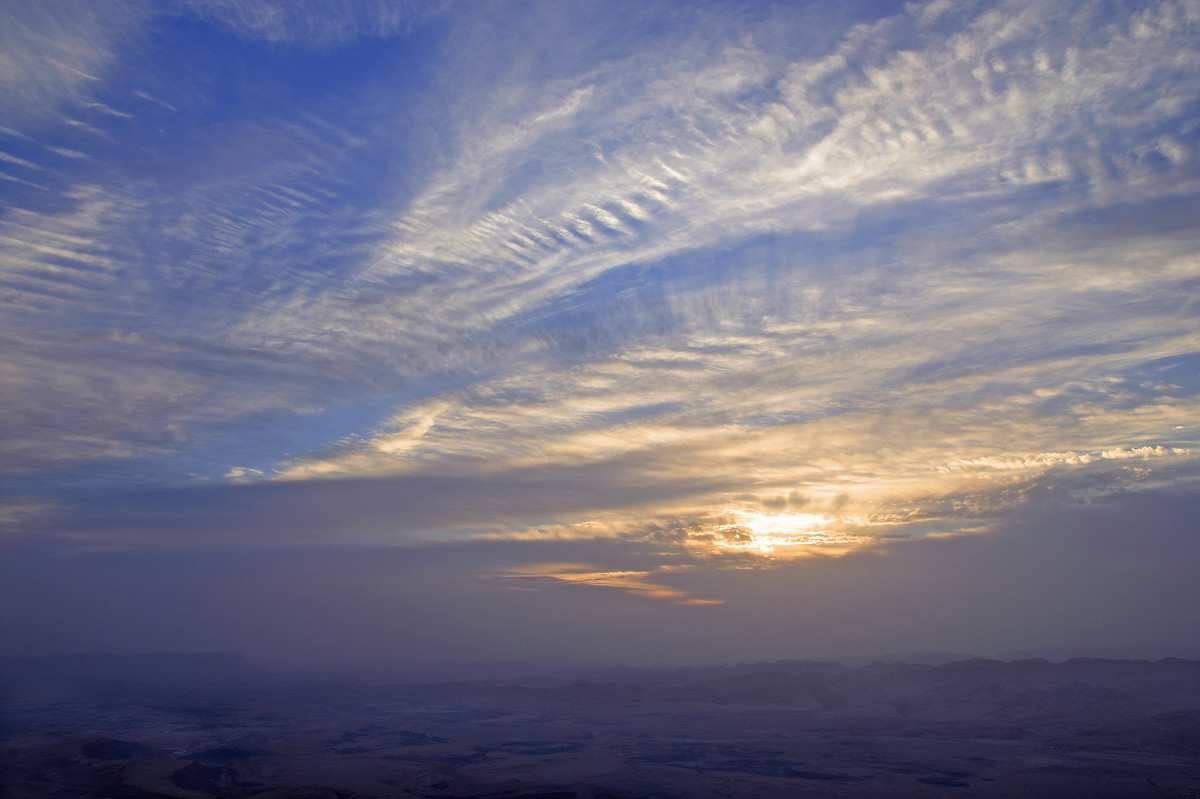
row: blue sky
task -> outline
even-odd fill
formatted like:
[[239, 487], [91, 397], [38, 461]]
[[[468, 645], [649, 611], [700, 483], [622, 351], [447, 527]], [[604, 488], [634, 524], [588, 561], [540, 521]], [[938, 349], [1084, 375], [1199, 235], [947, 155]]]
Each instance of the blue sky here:
[[1060, 645], [1178, 644], [1194, 640], [1200, 596], [1181, 564], [1197, 562], [1200, 233], [1200, 2], [838, 2], [830, 3], [49, 2], [0, 4], [0, 448], [6, 651], [241, 649], [259, 657], [345, 656], [727, 658], [938, 648], [985, 651]]

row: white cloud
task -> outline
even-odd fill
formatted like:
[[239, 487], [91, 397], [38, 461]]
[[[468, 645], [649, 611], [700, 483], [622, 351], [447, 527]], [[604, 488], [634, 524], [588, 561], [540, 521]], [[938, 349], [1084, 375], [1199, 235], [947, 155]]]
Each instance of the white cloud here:
[[445, 8], [443, 0], [289, 0], [182, 0], [181, 5], [193, 13], [218, 23], [247, 38], [307, 46], [324, 47], [345, 45], [359, 38], [384, 38], [408, 33], [427, 19]]
[[[474, 324], [482, 336], [493, 325], [572, 292], [583, 282], [630, 263], [643, 263], [746, 235], [785, 230], [823, 230], [842, 225], [866, 208], [936, 196], [1006, 196], [1026, 183], [1072, 181], [1088, 190], [1054, 209], [1060, 215], [1072, 207], [1129, 201], [1131, 186], [1140, 200], [1177, 192], [1193, 179], [1142, 167], [1135, 156], [1147, 117], [1127, 115], [1127, 105], [1141, 102], [1135, 87], [1163, 69], [1176, 69], [1169, 47], [1119, 35], [1090, 47], [1067, 47], [1096, 22], [1086, 12], [1065, 21], [1051, 4], [1007, 3], [953, 33], [926, 31], [902, 14], [850, 32], [834, 55], [784, 67], [748, 42], [707, 58], [675, 50], [657, 62], [641, 55], [551, 85], [523, 115], [513, 115], [512, 87], [496, 86], [503, 110], [480, 109], [458, 134], [453, 166], [437, 175], [396, 221], [396, 233], [349, 291], [364, 298], [395, 281], [414, 281], [415, 290], [395, 297], [386, 314], [365, 314], [352, 331], [391, 329], [396, 336]], [[344, 316], [345, 292], [269, 323], [299, 329]], [[1174, 92], [1195, 97], [1198, 77], [1192, 72], [1174, 82]], [[1099, 125], [1111, 142], [1097, 152], [1088, 136]], [[1186, 26], [1157, 33], [1184, 43], [1193, 32]], [[1174, 112], [1153, 108], [1149, 117], [1169, 125]], [[505, 196], [513, 183], [525, 185], [518, 198]]]
[[264, 475], [263, 471], [247, 467], [232, 467], [224, 475], [225, 479], [234, 482], [245, 482]]
[[1177, 447], [1166, 447], [1160, 445], [1129, 448], [1120, 447], [1095, 453], [1083, 452], [1049, 452], [1020, 456], [1002, 456], [992, 455], [969, 459], [960, 459], [943, 468], [946, 472], [955, 471], [990, 470], [1021, 471], [1042, 469], [1058, 466], [1082, 466], [1105, 460], [1149, 459], [1172, 456], [1180, 457], [1191, 455], [1191, 450]]
[[117, 62], [119, 49], [149, 14], [148, 4], [134, 0], [117, 0], [100, 4], [77, 0], [45, 0], [37, 3], [7, 3], [0, 7], [0, 107], [7, 125], [41, 128], [73, 105], [89, 102], [104, 75]]

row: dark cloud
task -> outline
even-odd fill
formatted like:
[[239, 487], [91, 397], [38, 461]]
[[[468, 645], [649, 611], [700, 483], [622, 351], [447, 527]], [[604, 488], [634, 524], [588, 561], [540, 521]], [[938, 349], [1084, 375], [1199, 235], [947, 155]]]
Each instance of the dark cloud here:
[[625, 471], [627, 464], [592, 464], [569, 468], [529, 469], [496, 475], [418, 475], [330, 480], [281, 481], [89, 494], [68, 507], [58, 508], [49, 522], [41, 518], [28, 524], [28, 533], [69, 547], [146, 548], [302, 547], [313, 544], [346, 545], [460, 537], [467, 531], [498, 532], [513, 524], [520, 527], [540, 518], [564, 517], [688, 498], [712, 489], [713, 485], [691, 480], [638, 481]]

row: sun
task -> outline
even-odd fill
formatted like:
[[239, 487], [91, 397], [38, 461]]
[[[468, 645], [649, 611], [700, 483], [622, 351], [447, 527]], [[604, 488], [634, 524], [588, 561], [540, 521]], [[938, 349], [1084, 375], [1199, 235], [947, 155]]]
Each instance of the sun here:
[[800, 513], [788, 511], [770, 513], [744, 508], [726, 508], [722, 514], [727, 518], [732, 517], [735, 521], [719, 526], [716, 545], [723, 549], [750, 552], [765, 555], [791, 554], [795, 556], [816, 548], [826, 551], [832, 549], [843, 550], [861, 542], [864, 538], [831, 528], [842, 520], [823, 514]]

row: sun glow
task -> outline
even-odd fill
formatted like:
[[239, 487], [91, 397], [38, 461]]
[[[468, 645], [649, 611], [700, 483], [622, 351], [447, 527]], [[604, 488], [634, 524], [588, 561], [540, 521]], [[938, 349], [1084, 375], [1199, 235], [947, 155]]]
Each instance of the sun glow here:
[[863, 537], [828, 529], [841, 520], [822, 514], [814, 514], [785, 511], [778, 513], [765, 513], [756, 510], [726, 508], [724, 514], [735, 519], [732, 523], [719, 526], [717, 545], [724, 549], [746, 551], [766, 555], [782, 554], [780, 550], [791, 550], [791, 554], [802, 554], [799, 548], [843, 551], [863, 541]]

